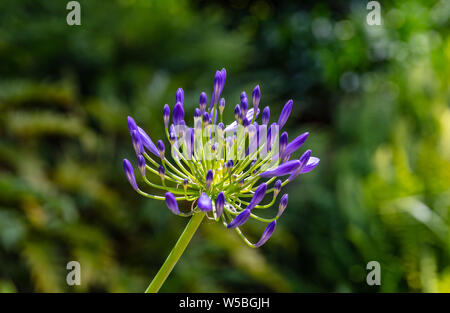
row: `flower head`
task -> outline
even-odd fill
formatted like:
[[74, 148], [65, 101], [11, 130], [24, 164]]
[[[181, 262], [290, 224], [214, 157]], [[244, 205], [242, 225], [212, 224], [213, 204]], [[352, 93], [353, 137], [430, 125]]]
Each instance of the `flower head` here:
[[[158, 140], [155, 145], [148, 134], [136, 124], [133, 118], [127, 117], [128, 128], [138, 160], [138, 168], [144, 182], [154, 189], [165, 192], [164, 196], [146, 193], [138, 187], [131, 163], [126, 158], [123, 162], [124, 171], [131, 186], [141, 195], [158, 200], [163, 200], [171, 211], [178, 216], [190, 216], [194, 214], [205, 214], [210, 220], [221, 221], [228, 229], [235, 229], [250, 247], [259, 247], [265, 243], [274, 232], [278, 219], [286, 209], [288, 201], [287, 193], [281, 198], [276, 216], [269, 219], [257, 216], [258, 210], [272, 207], [283, 186], [290, 182], [299, 175], [309, 172], [317, 166], [320, 160], [308, 150], [297, 160], [290, 160], [291, 155], [305, 143], [309, 133], [301, 134], [289, 143], [286, 130], [278, 138], [281, 128], [286, 124], [293, 107], [293, 101], [289, 100], [284, 106], [277, 123], [272, 123], [269, 127], [270, 109], [267, 105], [262, 112], [262, 119], [258, 120], [261, 92], [259, 86], [254, 87], [251, 97], [252, 106], [249, 110], [249, 101], [246, 93], [242, 91], [239, 102], [234, 109], [235, 120], [228, 124], [223, 121], [223, 114], [225, 107], [225, 98], [220, 98], [227, 76], [225, 68], [215, 73], [209, 109], [207, 106], [207, 95], [203, 91], [200, 95], [198, 108], [194, 109], [194, 123], [190, 128], [185, 121], [184, 92], [180, 87], [176, 92], [175, 101], [171, 118], [169, 104], [163, 107], [163, 119], [166, 135], [170, 145], [166, 148], [162, 140]], [[268, 224], [258, 242], [252, 243], [246, 238], [240, 228], [251, 218]], [[188, 212], [179, 210], [178, 200], [191, 203], [191, 208]], [[148, 172], [161, 176], [161, 183], [150, 182], [147, 178]], [[276, 179], [288, 175], [288, 180]], [[266, 198], [270, 202], [264, 204]]]

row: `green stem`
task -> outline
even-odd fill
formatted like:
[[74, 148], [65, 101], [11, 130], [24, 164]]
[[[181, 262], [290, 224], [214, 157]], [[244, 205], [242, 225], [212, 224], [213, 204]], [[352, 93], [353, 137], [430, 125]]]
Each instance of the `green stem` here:
[[206, 214], [200, 211], [199, 213], [194, 214], [188, 223], [183, 232], [162, 266], [148, 287], [145, 292], [148, 293], [157, 293], [169, 275], [186, 248], [193, 236]]

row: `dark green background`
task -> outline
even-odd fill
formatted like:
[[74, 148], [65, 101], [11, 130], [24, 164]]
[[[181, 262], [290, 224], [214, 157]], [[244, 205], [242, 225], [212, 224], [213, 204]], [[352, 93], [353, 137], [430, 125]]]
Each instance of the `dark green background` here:
[[[367, 1], [258, 1], [160, 1], [128, 0], [106, 1], [80, 0], [82, 26], [66, 25], [67, 1], [3, 0], [0, 4], [0, 291], [76, 292], [80, 291], [143, 292], [167, 255], [188, 220], [172, 215], [162, 202], [144, 199], [132, 190], [123, 173], [121, 160], [126, 157], [136, 163], [125, 117], [131, 114], [155, 141], [163, 136], [162, 107], [167, 102], [173, 107], [176, 88], [184, 87], [186, 115], [191, 117], [201, 91], [211, 93], [214, 70], [226, 67], [228, 74], [224, 95], [227, 100], [227, 117], [232, 120], [232, 110], [242, 90], [249, 92], [259, 83], [262, 93], [261, 106], [271, 105], [273, 119], [277, 118], [284, 102], [294, 99], [293, 113], [286, 126], [292, 138], [307, 129], [311, 134], [305, 146], [322, 159], [318, 169], [300, 177], [284, 191], [289, 192], [289, 205], [270, 241], [260, 249], [249, 249], [234, 232], [209, 221], [203, 224], [161, 291], [168, 292], [311, 292], [367, 292], [450, 291], [450, 86], [450, 3], [446, 1], [381, 1], [382, 26], [367, 26]], [[72, 259], [81, 262], [82, 284], [77, 287], [66, 286], [66, 263]], [[367, 286], [365, 265], [372, 259], [381, 263], [381, 286]], [[259, 225], [246, 228], [253, 241], [263, 232]]]

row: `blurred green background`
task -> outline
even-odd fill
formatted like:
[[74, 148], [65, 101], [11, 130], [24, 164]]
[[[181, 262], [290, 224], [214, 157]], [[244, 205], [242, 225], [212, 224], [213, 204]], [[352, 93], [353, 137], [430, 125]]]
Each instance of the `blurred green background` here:
[[[187, 220], [173, 215], [162, 202], [145, 199], [134, 192], [123, 175], [122, 158], [128, 158], [136, 164], [125, 117], [131, 114], [155, 141], [163, 136], [162, 107], [166, 102], [173, 107], [176, 88], [184, 87], [186, 115], [191, 117], [201, 91], [211, 94], [214, 70], [226, 67], [228, 75], [224, 91], [228, 112], [238, 101], [240, 92], [261, 85], [263, 107], [270, 104], [273, 118], [277, 118], [283, 104], [292, 97], [294, 109], [287, 126], [291, 138], [307, 129], [311, 134], [305, 146], [322, 159], [316, 171], [301, 176], [285, 190], [290, 194], [288, 207], [270, 241], [260, 249], [249, 249], [233, 231], [226, 230], [222, 225], [207, 221], [201, 227], [161, 291], [166, 292], [450, 292], [450, 2], [445, 0], [381, 1], [382, 26], [367, 26], [367, 1], [302, 1], [244, 0], [240, 1], [128, 0], [105, 1], [81, 0], [81, 26], [66, 25], [66, 1], [4, 0], [0, 2], [0, 292], [143, 292], [174, 244]], [[71, 259], [81, 262], [82, 286], [69, 287], [66, 283], [66, 265]], [[366, 264], [373, 259], [381, 264], [381, 286], [366, 285]], [[252, 241], [260, 237], [261, 227], [247, 228]]]

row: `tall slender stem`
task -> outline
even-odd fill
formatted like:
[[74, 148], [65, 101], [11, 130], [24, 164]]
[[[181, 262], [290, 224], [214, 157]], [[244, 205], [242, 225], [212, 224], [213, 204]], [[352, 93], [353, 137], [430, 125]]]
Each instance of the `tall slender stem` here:
[[202, 221], [205, 216], [205, 212], [200, 212], [193, 215], [170, 253], [162, 266], [148, 287], [145, 292], [148, 293], [157, 293], [171, 272], [186, 248]]

